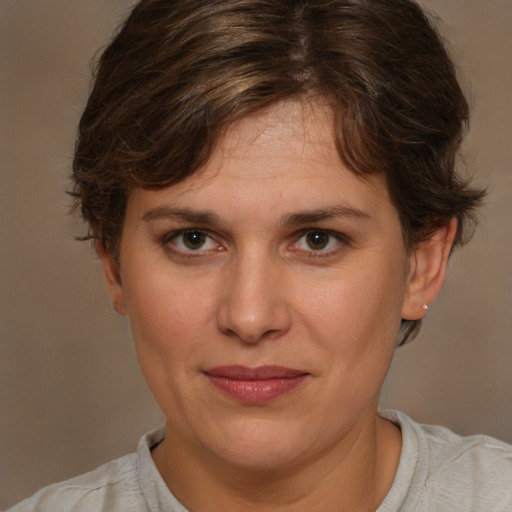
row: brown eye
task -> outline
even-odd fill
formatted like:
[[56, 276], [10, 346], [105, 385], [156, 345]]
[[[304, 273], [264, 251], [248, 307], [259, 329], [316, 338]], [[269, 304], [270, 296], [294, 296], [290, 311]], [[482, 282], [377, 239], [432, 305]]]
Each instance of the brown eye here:
[[169, 240], [171, 244], [181, 251], [186, 252], [191, 252], [210, 251], [215, 249], [219, 249], [219, 247], [213, 239], [205, 232], [192, 229], [190, 230], [180, 231], [173, 235]]
[[183, 244], [189, 249], [194, 250], [201, 249], [205, 243], [206, 237], [204, 233], [196, 231], [185, 232], [182, 236], [183, 236]]
[[311, 231], [306, 234], [306, 242], [309, 248], [313, 250], [322, 250], [326, 248], [329, 244], [331, 237], [328, 233], [321, 231]]
[[297, 250], [306, 253], [325, 256], [336, 253], [343, 246], [347, 245], [346, 237], [343, 234], [326, 230], [312, 229], [314, 230], [305, 230], [298, 240], [293, 245], [293, 251]]

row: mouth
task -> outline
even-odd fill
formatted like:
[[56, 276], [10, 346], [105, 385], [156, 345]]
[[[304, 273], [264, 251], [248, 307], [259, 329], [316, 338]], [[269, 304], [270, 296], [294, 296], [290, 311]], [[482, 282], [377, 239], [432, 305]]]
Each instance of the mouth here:
[[236, 365], [210, 368], [203, 372], [215, 387], [225, 395], [240, 402], [247, 404], [264, 404], [292, 391], [308, 378], [309, 373], [300, 370], [279, 366], [262, 366], [254, 368]]

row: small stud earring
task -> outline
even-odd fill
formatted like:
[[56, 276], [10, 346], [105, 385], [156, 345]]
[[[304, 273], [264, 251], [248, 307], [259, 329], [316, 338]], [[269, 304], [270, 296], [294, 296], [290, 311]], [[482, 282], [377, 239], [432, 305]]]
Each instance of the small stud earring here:
[[430, 307], [426, 304], [423, 304], [422, 307], [423, 310], [427, 311], [429, 308]]

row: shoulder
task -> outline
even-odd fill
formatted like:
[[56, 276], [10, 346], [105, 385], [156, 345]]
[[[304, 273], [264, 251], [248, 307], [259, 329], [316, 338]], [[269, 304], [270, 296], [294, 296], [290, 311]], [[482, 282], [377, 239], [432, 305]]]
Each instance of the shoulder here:
[[88, 512], [156, 512], [162, 510], [170, 512], [186, 512], [185, 508], [178, 502], [167, 487], [152, 459], [151, 450], [164, 439], [164, 428], [160, 427], [143, 436], [139, 443], [137, 452], [112, 461], [86, 474], [45, 488], [7, 511], [8, 512], [55, 512], [59, 511]]
[[[137, 473], [137, 454], [130, 454], [105, 464], [86, 474], [43, 488], [33, 496], [21, 502], [7, 512], [53, 512], [59, 510], [87, 511], [91, 510], [98, 511], [140, 511], [145, 509], [139, 498], [140, 494]], [[115, 504], [115, 508], [111, 507]]]
[[512, 446], [493, 438], [482, 435], [463, 437], [456, 434], [444, 427], [418, 424], [404, 414], [393, 411], [384, 411], [381, 415], [400, 426], [404, 444], [402, 453], [403, 465], [408, 466], [413, 475], [410, 483], [422, 504], [429, 504], [424, 510], [441, 510], [449, 504], [452, 510], [470, 511], [474, 510], [507, 511], [512, 510]]

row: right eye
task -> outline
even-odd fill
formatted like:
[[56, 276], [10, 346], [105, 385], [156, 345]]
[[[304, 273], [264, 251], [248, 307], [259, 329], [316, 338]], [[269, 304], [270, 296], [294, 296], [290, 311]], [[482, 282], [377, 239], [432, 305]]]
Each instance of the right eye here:
[[195, 229], [187, 229], [171, 234], [171, 236], [167, 237], [166, 243], [172, 245], [182, 252], [199, 252], [220, 249], [220, 247], [206, 232]]

